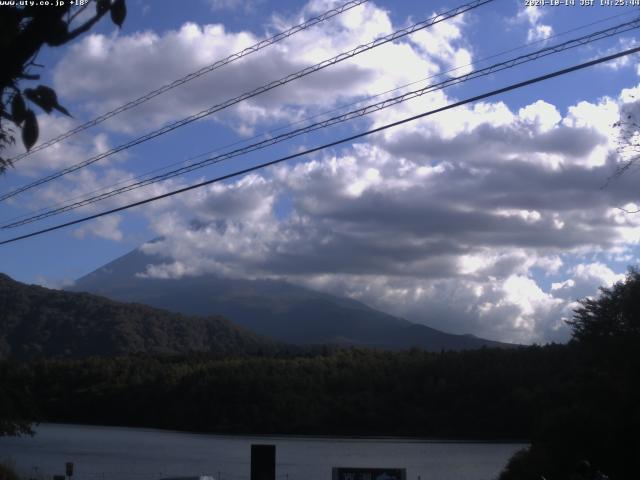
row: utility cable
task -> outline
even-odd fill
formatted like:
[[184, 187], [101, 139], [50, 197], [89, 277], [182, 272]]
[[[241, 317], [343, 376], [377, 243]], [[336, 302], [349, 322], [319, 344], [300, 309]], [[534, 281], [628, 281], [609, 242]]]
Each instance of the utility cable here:
[[290, 37], [298, 32], [303, 31], [353, 8], [369, 1], [370, 0], [352, 0], [336, 8], [327, 11], [302, 23], [274, 35], [242, 50], [171, 82], [160, 87], [138, 98], [107, 112], [29, 150], [9, 160], [12, 164], [34, 153], [42, 150], [76, 134], [101, 123], [112, 117], [144, 103], [157, 96], [206, 74]]
[[6, 193], [0, 196], [0, 201], [4, 201], [18, 194], [78, 170], [112, 155], [152, 139], [215, 113], [231, 106], [318, 71], [341, 62], [357, 55], [398, 39], [483, 5], [495, 0], [474, 0], [474, 1], [452, 9], [423, 21], [374, 40], [309, 67], [231, 99], [195, 114], [172, 123], [126, 143], [76, 164]]
[[[127, 182], [142, 180], [149, 176], [179, 165], [187, 165], [191, 162], [211, 154], [239, 145], [249, 143], [260, 138], [268, 138], [283, 130], [309, 121], [319, 117], [325, 116], [374, 99], [435, 78], [442, 77], [452, 72], [468, 67], [485, 63], [489, 60], [542, 43], [547, 43], [552, 40], [586, 28], [625, 16], [635, 15], [634, 10], [613, 15], [557, 33], [549, 37], [533, 41], [487, 56], [466, 64], [458, 65], [449, 69], [393, 88], [349, 103], [343, 104], [330, 110], [311, 115], [299, 120], [285, 124], [267, 131], [263, 131], [250, 137], [238, 140], [228, 144], [217, 147], [179, 161], [173, 162], [137, 175], [132, 178], [124, 178], [113, 184], [100, 187], [91, 191], [77, 195], [55, 204], [53, 208], [63, 207], [79, 199], [112, 189]], [[16, 215], [6, 219], [1, 222], [11, 222], [27, 218], [31, 215], [37, 215], [51, 209], [47, 208], [32, 209], [29, 213]]]
[[557, 53], [581, 46], [640, 27], [640, 18], [552, 46], [477, 70], [434, 84], [339, 115], [301, 128], [296, 129], [262, 141], [255, 143], [158, 175], [72, 203], [59, 207], [50, 209], [38, 214], [14, 222], [1, 225], [1, 229], [14, 228], [95, 203], [99, 201], [168, 179], [270, 146], [292, 138], [370, 114], [447, 87], [492, 74]]
[[472, 97], [391, 123], [328, 143], [240, 170], [162, 194], [78, 219], [1, 241], [0, 245], [4, 245], [81, 223], [166, 198], [182, 193], [233, 178], [296, 158], [303, 156], [374, 134], [407, 123], [473, 102], [478, 101], [576, 71], [635, 53], [640, 52], [640, 47], [635, 47], [617, 53], [579, 64], [536, 77]]
[[[55, 204], [53, 208], [63, 207], [77, 200], [109, 190], [128, 182], [142, 180], [149, 176], [179, 165], [188, 165], [199, 158], [239, 145], [249, 143], [260, 138], [268, 138], [283, 130], [345, 109], [403, 89], [436, 78], [443, 77], [452, 72], [468, 67], [485, 63], [489, 60], [542, 43], [547, 43], [551, 40], [565, 36], [576, 31], [582, 30], [595, 25], [605, 23], [611, 20], [632, 15], [636, 15], [636, 11], [627, 11], [599, 19], [595, 21], [553, 34], [549, 37], [528, 42], [512, 48], [495, 53], [466, 64], [457, 65], [446, 70], [369, 96], [349, 103], [342, 104], [335, 108], [305, 117], [305, 118], [264, 131], [247, 138], [241, 139], [191, 156], [185, 159], [170, 163], [137, 175], [132, 178], [124, 178], [110, 185], [103, 186], [88, 192], [82, 193], [66, 199]], [[19, 214], [5, 219], [1, 223], [9, 223], [45, 212], [52, 207], [46, 208], [33, 209], [28, 213]]]

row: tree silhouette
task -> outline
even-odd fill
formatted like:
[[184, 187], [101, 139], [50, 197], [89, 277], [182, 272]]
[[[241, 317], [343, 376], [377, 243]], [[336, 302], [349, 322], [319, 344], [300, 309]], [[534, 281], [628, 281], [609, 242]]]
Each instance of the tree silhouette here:
[[[618, 121], [613, 124], [613, 127], [618, 129], [617, 151], [620, 161], [616, 168], [616, 170], [609, 180], [621, 176], [631, 169], [637, 166], [640, 160], [640, 101], [633, 95], [629, 95], [632, 100], [621, 107]], [[619, 208], [628, 213], [640, 213], [640, 209], [632, 210], [628, 210], [624, 208]]]
[[610, 288], [601, 287], [599, 299], [587, 298], [580, 301], [581, 306], [575, 310], [573, 320], [566, 322], [571, 326], [573, 338], [578, 341], [596, 340], [611, 337], [636, 337], [640, 336], [640, 279], [640, 271], [636, 268], [631, 268], [628, 273], [624, 282], [619, 282]]
[[[0, 174], [12, 163], [2, 155], [3, 150], [15, 142], [16, 129], [20, 130], [23, 145], [28, 150], [38, 141], [38, 124], [33, 104], [48, 113], [56, 110], [66, 115], [70, 115], [66, 108], [59, 104], [54, 89], [44, 85], [39, 85], [34, 88], [21, 89], [19, 85], [22, 80], [38, 81], [41, 76], [33, 71], [41, 66], [35, 60], [41, 48], [45, 45], [55, 47], [63, 45], [89, 30], [108, 12], [113, 22], [120, 27], [126, 16], [126, 7], [125, 0], [87, 0], [82, 6], [68, 0], [57, 5], [51, 0], [50, 5], [4, 6], [0, 7], [0, 56], [2, 64], [0, 71]], [[77, 25], [81, 13], [86, 12], [88, 8], [95, 8], [94, 13]]]

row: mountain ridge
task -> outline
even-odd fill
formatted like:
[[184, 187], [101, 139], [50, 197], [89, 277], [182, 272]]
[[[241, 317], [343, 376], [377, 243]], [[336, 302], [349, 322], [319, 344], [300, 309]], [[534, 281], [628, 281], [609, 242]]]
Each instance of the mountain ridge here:
[[148, 270], [148, 266], [162, 262], [161, 257], [145, 254], [139, 247], [80, 278], [68, 289], [72, 291], [86, 291], [124, 302], [138, 302], [171, 311], [191, 315], [220, 314], [237, 324], [261, 335], [283, 342], [295, 344], [322, 344], [357, 345], [390, 349], [423, 348], [431, 351], [471, 349], [485, 347], [510, 347], [514, 345], [479, 338], [469, 334], [461, 335], [447, 333], [379, 311], [359, 301], [312, 290], [280, 280], [253, 280], [224, 278], [216, 275], [184, 276], [179, 279], [159, 279], [138, 275]]

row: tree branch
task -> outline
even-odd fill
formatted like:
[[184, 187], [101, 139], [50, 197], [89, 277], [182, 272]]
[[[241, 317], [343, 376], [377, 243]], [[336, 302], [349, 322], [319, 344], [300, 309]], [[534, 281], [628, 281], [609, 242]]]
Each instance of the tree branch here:
[[109, 10], [107, 10], [99, 14], [97, 12], [92, 18], [74, 30], [69, 32], [66, 38], [65, 42], [67, 42], [86, 32], [102, 18]]

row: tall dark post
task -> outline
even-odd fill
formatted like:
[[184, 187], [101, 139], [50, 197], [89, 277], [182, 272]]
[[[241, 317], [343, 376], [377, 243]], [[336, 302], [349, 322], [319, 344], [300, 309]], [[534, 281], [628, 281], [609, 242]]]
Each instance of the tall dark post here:
[[276, 450], [275, 445], [262, 445], [256, 444], [251, 446], [251, 480], [275, 480], [276, 476]]

